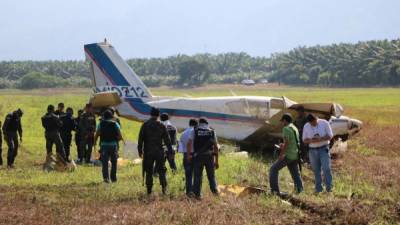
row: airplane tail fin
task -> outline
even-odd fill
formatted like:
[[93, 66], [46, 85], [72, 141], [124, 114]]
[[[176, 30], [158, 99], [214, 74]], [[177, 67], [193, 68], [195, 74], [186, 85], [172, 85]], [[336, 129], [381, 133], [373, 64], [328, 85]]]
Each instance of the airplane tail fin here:
[[96, 92], [113, 91], [118, 92], [121, 97], [127, 98], [131, 97], [136, 98], [151, 98], [152, 96], [149, 90], [137, 75], [115, 50], [113, 46], [106, 42], [90, 44], [84, 45], [84, 49], [87, 60], [90, 62], [90, 67], [92, 75], [92, 82]]

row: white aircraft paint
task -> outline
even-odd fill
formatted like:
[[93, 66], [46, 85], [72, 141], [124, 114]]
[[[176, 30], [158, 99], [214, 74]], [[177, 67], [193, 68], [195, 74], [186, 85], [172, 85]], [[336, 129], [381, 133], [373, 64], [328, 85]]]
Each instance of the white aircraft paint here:
[[[148, 119], [151, 107], [155, 107], [159, 108], [161, 112], [166, 112], [170, 115], [171, 121], [178, 129], [183, 129], [187, 127], [189, 118], [195, 118], [206, 117], [209, 121], [210, 126], [214, 128], [218, 136], [225, 139], [237, 141], [242, 141], [263, 127], [274, 125], [276, 128], [268, 134], [274, 137], [280, 137], [280, 129], [276, 118], [284, 111], [289, 111], [295, 114], [295, 111], [287, 109], [296, 103], [291, 101], [286, 98], [251, 96], [212, 97], [202, 98], [174, 97], [167, 97], [153, 96], [140, 79], [109, 43], [97, 43], [84, 46], [86, 56], [90, 63], [92, 71], [94, 88], [96, 93], [112, 92], [117, 92], [123, 102], [115, 106], [120, 116], [139, 121], [144, 121]], [[342, 116], [340, 118], [332, 117], [330, 121], [335, 135], [337, 136], [349, 134], [351, 129], [361, 130], [361, 121]], [[334, 108], [341, 108], [340, 105], [334, 105]]]

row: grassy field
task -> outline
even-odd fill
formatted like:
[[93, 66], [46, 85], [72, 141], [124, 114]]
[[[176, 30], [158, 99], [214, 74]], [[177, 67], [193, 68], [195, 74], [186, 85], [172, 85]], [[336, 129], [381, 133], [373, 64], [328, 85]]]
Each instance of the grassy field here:
[[[168, 173], [170, 195], [166, 196], [156, 194], [154, 198], [147, 198], [142, 183], [140, 166], [130, 165], [118, 168], [118, 183], [110, 185], [103, 184], [99, 167], [81, 166], [73, 173], [43, 172], [41, 166], [45, 156], [43, 129], [40, 124], [40, 117], [44, 114], [47, 104], [62, 102], [76, 110], [84, 105], [88, 98], [89, 90], [76, 89], [60, 90], [38, 90], [26, 92], [10, 90], [0, 92], [0, 119], [2, 120], [8, 112], [19, 107], [23, 108], [25, 113], [22, 121], [24, 129], [24, 139], [16, 163], [16, 169], [10, 170], [0, 167], [0, 224], [181, 224], [368, 224], [400, 224], [400, 178], [398, 166], [400, 162], [400, 120], [398, 114], [400, 110], [400, 89], [333, 89], [274, 87], [209, 86], [195, 89], [178, 89], [160, 88], [151, 90], [156, 95], [181, 96], [208, 96], [239, 95], [286, 96], [298, 102], [313, 101], [332, 101], [340, 103], [344, 106], [346, 115], [363, 120], [365, 126], [360, 134], [349, 141], [349, 148], [347, 152], [335, 156], [334, 165], [334, 194], [313, 195], [313, 176], [307, 168], [303, 172], [303, 179], [305, 183], [305, 193], [295, 196], [295, 201], [288, 202], [269, 195], [253, 195], [238, 199], [229, 195], [216, 198], [209, 194], [206, 179], [204, 187], [205, 197], [201, 202], [185, 199], [183, 192], [184, 186], [180, 155], [178, 159], [179, 172], [175, 175]], [[245, 159], [236, 158], [227, 154], [222, 154], [217, 179], [219, 184], [233, 184], [259, 186], [267, 189], [268, 183], [267, 175], [271, 160], [256, 156]], [[137, 137], [139, 123], [122, 120], [124, 136], [135, 143]], [[281, 190], [292, 192], [292, 184], [288, 171], [284, 169], [280, 177]], [[3, 143], [3, 158], [6, 158], [6, 145]], [[161, 192], [156, 180], [156, 193]], [[75, 147], [71, 150], [75, 158], [76, 152]], [[227, 145], [224, 149], [234, 149]]]

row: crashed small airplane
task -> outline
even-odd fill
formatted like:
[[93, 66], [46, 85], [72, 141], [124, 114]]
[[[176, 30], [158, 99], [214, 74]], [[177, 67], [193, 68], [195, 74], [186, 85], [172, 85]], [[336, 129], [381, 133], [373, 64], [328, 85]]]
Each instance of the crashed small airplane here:
[[290, 112], [295, 118], [297, 115], [296, 108], [303, 106], [306, 112], [315, 114], [330, 121], [336, 139], [346, 140], [352, 135], [360, 130], [363, 122], [342, 115], [344, 109], [337, 103], [296, 103], [285, 97], [240, 96], [192, 98], [182, 97], [167, 97], [153, 96], [141, 80], [110, 44], [106, 42], [90, 44], [84, 46], [86, 57], [90, 64], [94, 93], [90, 100], [95, 108], [114, 107], [119, 116], [138, 121], [148, 120], [151, 107], [157, 107], [162, 112], [169, 113], [172, 123], [179, 129], [185, 129], [190, 118], [206, 117], [220, 138], [236, 142], [245, 148], [258, 149], [271, 148], [281, 137], [282, 126], [279, 120], [283, 113]]

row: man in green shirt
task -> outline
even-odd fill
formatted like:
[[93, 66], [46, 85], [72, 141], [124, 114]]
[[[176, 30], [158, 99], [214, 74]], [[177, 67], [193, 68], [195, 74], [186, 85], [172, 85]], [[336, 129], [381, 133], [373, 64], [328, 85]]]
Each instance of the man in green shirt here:
[[[103, 179], [105, 183], [109, 183], [111, 177], [111, 182], [117, 182], [117, 169], [118, 151], [119, 141], [124, 141], [121, 134], [120, 126], [117, 122], [113, 121], [113, 116], [111, 111], [107, 110], [103, 113], [103, 117], [101, 121], [98, 125], [96, 131], [94, 139], [95, 139], [94, 143], [95, 147], [98, 139], [100, 136], [100, 150], [102, 165], [102, 169]], [[108, 170], [109, 166], [109, 161], [111, 161], [111, 171]]]
[[283, 136], [283, 142], [280, 146], [280, 152], [278, 160], [271, 166], [269, 174], [269, 179], [271, 191], [274, 194], [281, 195], [278, 182], [279, 171], [286, 166], [287, 166], [294, 182], [295, 186], [296, 192], [299, 193], [303, 191], [303, 186], [299, 171], [298, 162], [299, 134], [297, 129], [292, 123], [292, 117], [289, 113], [285, 113], [282, 117], [281, 121], [284, 126], [282, 130]]

